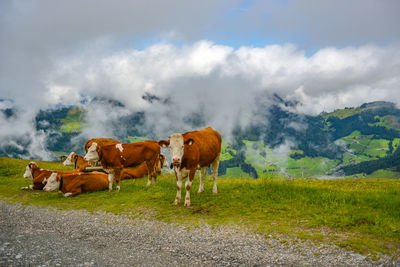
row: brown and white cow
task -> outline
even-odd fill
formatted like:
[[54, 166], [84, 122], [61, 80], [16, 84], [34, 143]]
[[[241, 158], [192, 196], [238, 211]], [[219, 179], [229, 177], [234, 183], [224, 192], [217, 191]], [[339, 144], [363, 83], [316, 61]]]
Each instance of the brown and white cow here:
[[53, 173], [78, 173], [78, 171], [58, 171], [46, 170], [39, 168], [39, 166], [34, 162], [30, 162], [27, 166], [23, 177], [26, 178], [33, 180], [33, 184], [27, 187], [22, 187], [21, 189], [25, 190], [27, 189], [42, 190], [45, 185], [45, 179], [50, 177]]
[[84, 171], [89, 165], [89, 162], [84, 159], [83, 156], [81, 156], [73, 152], [71, 152], [68, 156], [63, 163], [64, 166], [71, 166], [80, 171]]
[[174, 167], [177, 183], [177, 192], [174, 204], [176, 205], [180, 202], [182, 183], [183, 179], [189, 176], [185, 185], [186, 193], [184, 206], [190, 206], [190, 189], [197, 169], [200, 168], [200, 183], [198, 193], [202, 193], [204, 190], [204, 180], [206, 172], [206, 168], [211, 165], [214, 179], [213, 189], [213, 193], [217, 195], [217, 188], [216, 179], [218, 175], [218, 171], [221, 148], [221, 135], [210, 127], [201, 130], [189, 132], [182, 134], [173, 134], [169, 136], [169, 140], [160, 140], [159, 145], [164, 148], [169, 147], [171, 156], [172, 164]]
[[[123, 169], [121, 172], [120, 176], [120, 180], [141, 178], [147, 175], [148, 175], [148, 170], [147, 165], [144, 161], [140, 166], [133, 169]], [[159, 160], [156, 166], [156, 173], [159, 174], [161, 173], [161, 169], [164, 167], [168, 167], [168, 163], [167, 163], [165, 155], [161, 154], [160, 153]]]
[[47, 192], [61, 190], [65, 197], [71, 196], [75, 196], [79, 194], [89, 192], [100, 191], [104, 190], [108, 188], [108, 175], [104, 173], [100, 172], [89, 172], [91, 173], [83, 172], [73, 174], [63, 173], [53, 173], [50, 177], [45, 180], [46, 184], [43, 190]]
[[116, 190], [120, 191], [120, 173], [123, 168], [134, 167], [138, 166], [144, 162], [145, 162], [149, 171], [148, 174], [148, 186], [150, 185], [153, 177], [155, 182], [156, 176], [155, 168], [160, 154], [160, 147], [156, 141], [144, 141], [140, 142], [124, 144], [109, 145], [103, 146], [93, 142], [84, 158], [86, 161], [100, 161], [104, 170], [106, 170], [109, 174], [109, 190], [112, 190], [114, 175], [117, 182]]
[[93, 143], [98, 143], [96, 144], [104, 146], [108, 145], [111, 145], [120, 144], [122, 143], [118, 141], [110, 138], [94, 138], [87, 141], [86, 140], [85, 147], [85, 151], [87, 154], [88, 150]]

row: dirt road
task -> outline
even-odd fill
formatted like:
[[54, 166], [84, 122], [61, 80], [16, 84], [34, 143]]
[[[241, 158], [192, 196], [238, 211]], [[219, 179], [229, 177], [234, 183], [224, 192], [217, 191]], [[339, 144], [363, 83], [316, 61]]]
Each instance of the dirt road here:
[[313, 266], [377, 266], [383, 264], [387, 266], [400, 266], [398, 262], [393, 262], [388, 256], [374, 262], [358, 254], [346, 251], [331, 245], [314, 245], [308, 242], [291, 242], [295, 240], [285, 241], [273, 238], [266, 239], [242, 230], [236, 230], [226, 227], [213, 229], [206, 225], [187, 230], [184, 225], [169, 224], [155, 220], [133, 219], [106, 213], [99, 213], [91, 214], [85, 211], [60, 211], [32, 206], [11, 205], [0, 201], [0, 266], [190, 266], [267, 266], [272, 265]]

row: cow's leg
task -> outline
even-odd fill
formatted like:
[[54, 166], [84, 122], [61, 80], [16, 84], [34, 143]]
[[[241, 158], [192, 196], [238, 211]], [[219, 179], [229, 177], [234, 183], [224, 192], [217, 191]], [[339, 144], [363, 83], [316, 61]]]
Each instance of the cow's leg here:
[[175, 205], [179, 204], [181, 197], [182, 180], [182, 170], [180, 170], [176, 167], [174, 167], [175, 169], [175, 174], [177, 182], [177, 191], [176, 198], [174, 202], [174, 206]]
[[112, 191], [114, 176], [114, 170], [112, 169], [110, 170], [108, 170], [108, 175], [109, 187], [109, 191]]
[[118, 168], [114, 170], [114, 173], [116, 181], [116, 189], [119, 193], [120, 189], [120, 177], [121, 169]]
[[218, 174], [218, 170], [220, 158], [220, 154], [218, 154], [218, 155], [214, 161], [213, 161], [212, 165], [213, 181], [213, 194], [217, 194], [217, 184], [216, 182]]
[[159, 156], [160, 158], [159, 154], [156, 154], [154, 158], [151, 163], [152, 164], [151, 168], [152, 172], [152, 181], [155, 185], [156, 184], [157, 174], [157, 161], [159, 165]]
[[82, 192], [81, 188], [78, 188], [74, 190], [75, 191], [64, 193], [66, 194], [63, 194], [64, 197], [75, 196], [82, 193]]
[[23, 187], [20, 189], [25, 190], [32, 190], [33, 189], [33, 185], [29, 185], [28, 187]]
[[146, 161], [146, 165], [148, 170], [148, 179], [147, 186], [150, 186], [152, 182], [153, 177], [154, 179], [154, 184], [155, 182], [155, 174], [154, 170], [155, 166], [153, 162], [154, 161]]
[[186, 191], [185, 201], [184, 206], [190, 206], [191, 202], [190, 201], [190, 190], [192, 183], [193, 180], [195, 175], [196, 169], [195, 169], [190, 170], [189, 176], [187, 180], [185, 185]]
[[199, 194], [203, 192], [204, 192], [204, 181], [206, 173], [206, 168], [208, 167], [202, 167], [200, 170], [200, 182], [198, 192]]

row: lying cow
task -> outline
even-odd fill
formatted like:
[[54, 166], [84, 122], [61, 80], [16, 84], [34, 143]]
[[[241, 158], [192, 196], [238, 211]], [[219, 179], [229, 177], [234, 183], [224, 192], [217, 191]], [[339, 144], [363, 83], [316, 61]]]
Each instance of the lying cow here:
[[100, 172], [89, 172], [91, 173], [83, 172], [73, 174], [59, 173], [53, 173], [50, 177], [45, 179], [46, 186], [42, 189], [47, 192], [61, 190], [65, 197], [71, 196], [75, 196], [79, 194], [89, 192], [100, 191], [104, 190], [108, 188], [108, 178], [107, 174]]
[[145, 162], [148, 169], [148, 186], [150, 185], [153, 177], [155, 183], [156, 175], [155, 169], [160, 153], [160, 147], [156, 141], [143, 141], [141, 142], [123, 144], [109, 145], [103, 146], [94, 142], [90, 147], [84, 159], [88, 161], [100, 161], [104, 170], [106, 170], [109, 174], [109, 190], [112, 190], [114, 175], [117, 182], [116, 190], [120, 191], [120, 173], [123, 168], [135, 167]]
[[80, 171], [84, 171], [89, 164], [89, 162], [84, 159], [83, 156], [81, 156], [73, 152], [71, 152], [68, 157], [67, 157], [63, 163], [64, 166], [73, 166], [75, 170], [76, 169]]
[[111, 145], [120, 144], [122, 143], [118, 141], [110, 138], [95, 138], [88, 140], [85, 144], [85, 151], [87, 154], [88, 150], [93, 143], [98, 143], [96, 144], [104, 146], [108, 145]]
[[23, 176], [25, 178], [31, 179], [33, 182], [33, 184], [27, 187], [20, 188], [24, 190], [28, 189], [41, 190], [44, 188], [45, 184], [44, 180], [54, 173], [77, 173], [77, 171], [58, 171], [46, 170], [39, 168], [39, 166], [34, 162], [30, 162], [27, 166], [25, 172]]
[[[133, 169], [123, 169], [121, 172], [120, 176], [120, 180], [141, 178], [147, 175], [148, 175], [148, 170], [147, 165], [144, 161], [140, 166]], [[160, 154], [158, 163], [156, 166], [156, 173], [160, 175], [162, 167], [168, 167], [168, 164], [167, 164], [165, 155], [161, 154]]]
[[169, 147], [170, 149], [171, 158], [177, 181], [177, 192], [174, 204], [176, 205], [180, 202], [182, 182], [184, 178], [189, 177], [185, 185], [186, 193], [184, 206], [190, 206], [190, 189], [197, 169], [200, 168], [200, 183], [198, 193], [202, 193], [204, 190], [204, 179], [206, 172], [206, 168], [211, 164], [214, 178], [213, 193], [217, 195], [217, 188], [216, 179], [218, 175], [218, 171], [221, 148], [221, 135], [210, 127], [197, 131], [189, 132], [182, 134], [173, 134], [169, 136], [169, 140], [160, 140], [159, 145], [164, 148]]

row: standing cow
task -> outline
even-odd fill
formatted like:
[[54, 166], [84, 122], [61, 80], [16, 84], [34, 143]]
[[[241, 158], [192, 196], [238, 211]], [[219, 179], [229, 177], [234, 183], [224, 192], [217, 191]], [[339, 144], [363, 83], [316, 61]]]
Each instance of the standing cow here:
[[181, 189], [183, 179], [189, 176], [185, 185], [186, 193], [184, 206], [190, 206], [190, 189], [197, 169], [200, 168], [200, 183], [198, 193], [202, 193], [204, 190], [204, 179], [206, 172], [206, 168], [212, 164], [212, 168], [214, 181], [213, 188], [213, 193], [217, 195], [217, 188], [216, 179], [218, 175], [218, 171], [221, 148], [221, 135], [210, 127], [201, 130], [189, 132], [182, 134], [173, 134], [169, 136], [169, 140], [160, 140], [159, 145], [164, 148], [169, 147], [170, 149], [171, 158], [177, 181], [177, 192], [174, 204], [176, 205], [180, 202], [181, 196]]
[[158, 143], [154, 141], [143, 141], [134, 143], [110, 145], [103, 146], [94, 142], [89, 148], [87, 153], [84, 158], [86, 161], [100, 161], [104, 170], [106, 170], [109, 174], [109, 190], [112, 190], [114, 175], [117, 182], [116, 190], [120, 191], [120, 173], [123, 168], [134, 167], [138, 166], [145, 161], [148, 169], [148, 186], [151, 184], [152, 178], [156, 179], [156, 173], [155, 169], [160, 153], [160, 147]]

